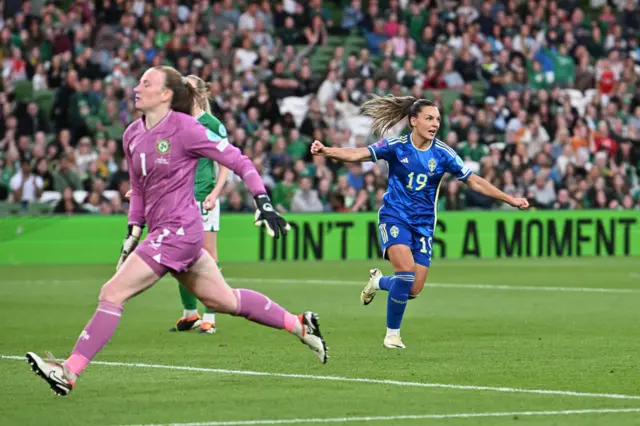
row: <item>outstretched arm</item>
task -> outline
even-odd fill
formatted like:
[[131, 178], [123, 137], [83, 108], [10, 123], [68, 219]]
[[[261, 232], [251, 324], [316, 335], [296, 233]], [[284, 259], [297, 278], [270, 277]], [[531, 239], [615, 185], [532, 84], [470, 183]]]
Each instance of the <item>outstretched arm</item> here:
[[472, 173], [464, 182], [474, 191], [489, 197], [505, 202], [514, 207], [521, 209], [525, 209], [529, 207], [529, 204], [526, 198], [515, 198], [507, 194], [500, 190], [483, 178]]
[[197, 158], [205, 157], [216, 161], [219, 165], [227, 167], [240, 177], [254, 197], [254, 202], [256, 206], [255, 226], [265, 225], [267, 231], [272, 237], [279, 238], [280, 234], [286, 235], [291, 226], [274, 210], [261, 177], [251, 160], [242, 154], [238, 148], [229, 143], [228, 139], [222, 137], [210, 131], [198, 124], [185, 134], [185, 148], [188, 155]]
[[188, 141], [186, 145], [189, 154], [197, 158], [202, 157], [212, 159], [220, 165], [226, 167], [231, 170], [242, 179], [251, 193], [255, 196], [267, 193], [261, 177], [250, 159], [242, 154], [241, 150], [229, 143], [226, 138], [220, 139], [211, 132], [207, 133], [204, 127], [200, 128], [196, 128]]
[[368, 148], [333, 148], [324, 146], [322, 143], [316, 140], [311, 146], [311, 153], [314, 155], [318, 155], [323, 156], [344, 162], [363, 162], [372, 161], [372, 157]]

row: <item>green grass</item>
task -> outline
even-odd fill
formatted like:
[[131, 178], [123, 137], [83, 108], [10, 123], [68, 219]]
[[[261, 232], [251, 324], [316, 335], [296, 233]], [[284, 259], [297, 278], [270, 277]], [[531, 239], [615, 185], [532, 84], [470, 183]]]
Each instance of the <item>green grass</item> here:
[[[385, 350], [381, 346], [385, 328], [386, 296], [382, 292], [368, 308], [359, 305], [359, 294], [369, 268], [380, 264], [368, 262], [338, 262], [247, 264], [223, 263], [223, 272], [235, 286], [260, 290], [292, 311], [318, 311], [331, 356], [328, 365], [320, 365], [311, 353], [287, 333], [258, 326], [239, 318], [219, 316], [217, 335], [171, 334], [167, 332], [181, 312], [175, 281], [168, 277], [126, 306], [118, 331], [95, 361], [155, 364], [229, 370], [332, 376], [412, 382], [631, 395], [640, 395], [638, 317], [640, 310], [640, 259], [591, 259], [468, 261], [436, 261], [428, 281], [440, 284], [485, 284], [491, 286], [633, 289], [625, 293], [436, 286], [425, 290], [419, 298], [409, 303], [403, 327], [404, 351]], [[69, 397], [57, 398], [20, 360], [0, 359], [0, 378], [5, 384], [0, 391], [2, 425], [124, 425], [352, 417], [640, 408], [640, 399], [631, 399], [448, 388], [272, 376], [241, 375], [228, 371], [195, 371], [95, 364], [89, 367]], [[3, 325], [0, 342], [0, 356], [21, 356], [27, 351], [50, 350], [59, 357], [67, 356], [95, 307], [100, 285], [110, 276], [113, 266], [0, 267], [0, 319]], [[640, 412], [534, 416], [514, 415], [495, 417], [337, 422], [332, 424], [429, 425], [640, 425]]]

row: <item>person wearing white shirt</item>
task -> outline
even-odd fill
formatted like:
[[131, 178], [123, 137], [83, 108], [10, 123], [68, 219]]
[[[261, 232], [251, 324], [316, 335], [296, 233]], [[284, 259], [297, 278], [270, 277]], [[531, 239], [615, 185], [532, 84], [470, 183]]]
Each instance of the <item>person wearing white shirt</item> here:
[[251, 2], [248, 6], [247, 10], [240, 16], [238, 24], [238, 31], [248, 31], [250, 32], [254, 30], [256, 25], [257, 4], [255, 2]]
[[235, 64], [235, 70], [237, 73], [241, 73], [247, 70], [252, 69], [255, 63], [259, 56], [253, 48], [252, 43], [250, 37], [246, 37], [242, 42], [241, 48], [236, 49], [234, 62]]
[[32, 202], [37, 201], [42, 193], [44, 185], [43, 181], [41, 177], [31, 173], [30, 161], [24, 160], [21, 163], [21, 170], [16, 173], [10, 180], [10, 188], [11, 188], [14, 201], [19, 202]]

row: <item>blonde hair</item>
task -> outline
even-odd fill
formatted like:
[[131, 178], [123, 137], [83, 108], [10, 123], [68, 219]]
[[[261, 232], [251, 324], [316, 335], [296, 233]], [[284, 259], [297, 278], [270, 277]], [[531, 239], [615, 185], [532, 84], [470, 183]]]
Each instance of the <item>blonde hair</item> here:
[[211, 108], [209, 101], [209, 94], [210, 84], [205, 82], [199, 77], [195, 75], [188, 75], [186, 78], [194, 88], [196, 93], [195, 96], [195, 102], [198, 106], [200, 108], [210, 114], [212, 113]]
[[362, 115], [370, 117], [374, 119], [372, 126], [372, 134], [381, 136], [397, 124], [406, 117], [416, 117], [423, 107], [436, 105], [432, 101], [424, 99], [418, 99], [412, 96], [398, 97], [391, 96], [384, 97], [374, 96], [373, 98], [366, 101], [360, 106], [360, 111]]

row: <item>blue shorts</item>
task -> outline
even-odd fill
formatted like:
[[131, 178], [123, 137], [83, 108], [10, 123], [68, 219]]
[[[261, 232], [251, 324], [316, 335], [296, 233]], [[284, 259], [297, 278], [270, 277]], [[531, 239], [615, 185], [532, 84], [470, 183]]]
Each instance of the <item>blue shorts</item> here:
[[393, 245], [406, 245], [411, 249], [415, 263], [426, 267], [430, 267], [432, 252], [432, 237], [420, 234], [413, 231], [404, 224], [383, 218], [380, 218], [378, 229], [383, 252], [383, 257], [388, 260], [387, 249]]

